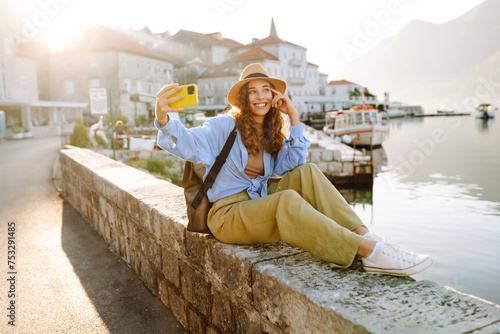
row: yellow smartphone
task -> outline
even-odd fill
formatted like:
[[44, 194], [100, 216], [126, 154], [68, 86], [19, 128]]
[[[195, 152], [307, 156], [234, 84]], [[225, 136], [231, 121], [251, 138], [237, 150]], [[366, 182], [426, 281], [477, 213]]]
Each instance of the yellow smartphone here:
[[198, 98], [198, 92], [197, 85], [195, 84], [188, 84], [190, 85], [185, 85], [181, 86], [182, 89], [177, 93], [173, 94], [170, 98], [181, 95], [185, 96], [182, 99], [172, 103], [168, 105], [173, 108], [181, 108], [193, 106], [197, 105], [199, 101]]

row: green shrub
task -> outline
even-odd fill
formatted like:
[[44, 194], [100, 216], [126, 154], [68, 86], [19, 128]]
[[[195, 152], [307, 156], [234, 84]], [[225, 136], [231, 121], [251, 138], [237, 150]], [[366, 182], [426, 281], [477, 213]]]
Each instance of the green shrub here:
[[172, 168], [175, 162], [168, 160], [164, 160], [157, 158], [152, 158], [145, 160], [132, 161], [125, 163], [128, 165], [135, 168], [140, 168], [146, 170], [156, 177], [163, 179], [170, 179], [173, 184], [180, 186], [181, 184], [181, 174], [177, 171], [171, 171], [170, 168]]
[[90, 144], [90, 140], [87, 131], [87, 129], [81, 117], [78, 117], [75, 121], [75, 125], [73, 131], [73, 132], [70, 137], [70, 145], [83, 148], [87, 148]]

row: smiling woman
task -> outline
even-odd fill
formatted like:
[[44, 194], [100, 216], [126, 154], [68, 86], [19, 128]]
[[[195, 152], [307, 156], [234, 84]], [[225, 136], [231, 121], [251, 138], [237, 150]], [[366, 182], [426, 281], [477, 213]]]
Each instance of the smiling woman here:
[[[208, 199], [213, 205], [208, 214], [207, 221], [210, 232], [219, 240], [226, 243], [242, 244], [273, 243], [282, 241], [301, 248], [337, 267], [349, 267], [357, 254], [362, 256], [365, 272], [403, 276], [412, 275], [422, 271], [432, 264], [430, 256], [407, 252], [384, 242], [367, 228], [349, 205], [316, 165], [307, 163], [309, 141], [305, 137], [295, 108], [289, 97], [285, 95], [286, 83], [270, 76], [261, 64], [250, 64], [242, 72], [239, 81], [229, 90], [228, 100], [233, 107], [227, 115], [211, 118], [201, 127], [187, 129], [175, 118], [170, 119], [167, 113], [180, 111], [169, 106], [183, 96], [174, 96], [181, 88], [176, 84], [164, 86], [157, 95], [155, 125], [158, 129], [158, 143], [160, 147], [186, 160], [202, 164], [210, 171], [230, 134], [237, 130], [235, 141], [212, 186], [207, 192]], [[290, 135], [285, 135], [285, 115], [290, 119]], [[269, 183], [269, 178], [281, 176], [278, 182]]]

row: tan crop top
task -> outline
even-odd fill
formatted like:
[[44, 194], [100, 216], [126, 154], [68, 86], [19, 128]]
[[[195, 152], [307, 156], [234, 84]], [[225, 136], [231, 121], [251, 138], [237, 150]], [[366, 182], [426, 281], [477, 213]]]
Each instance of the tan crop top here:
[[[264, 168], [263, 153], [264, 149], [263, 148], [255, 155], [248, 154], [248, 161], [246, 166], [244, 170], [245, 174], [249, 176], [251, 179], [255, 179], [259, 175], [264, 175]], [[257, 131], [260, 138], [263, 134], [262, 123], [258, 123]]]

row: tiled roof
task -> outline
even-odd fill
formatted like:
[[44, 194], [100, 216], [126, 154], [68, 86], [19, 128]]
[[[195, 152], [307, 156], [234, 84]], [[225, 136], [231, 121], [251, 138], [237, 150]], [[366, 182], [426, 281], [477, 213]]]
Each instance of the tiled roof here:
[[185, 30], [181, 30], [172, 37], [177, 38], [185, 34], [190, 35], [191, 35], [207, 42], [211, 44], [225, 46], [233, 48], [234, 47], [238, 47], [242, 45], [242, 44], [231, 39], [225, 38], [222, 37], [220, 33], [216, 32], [217, 33], [210, 33], [206, 34]]
[[80, 36], [74, 39], [70, 45], [60, 52], [62, 53], [73, 52], [83, 52], [106, 51], [110, 50], [126, 52], [171, 62], [175, 62], [175, 59], [164, 52], [162, 52], [150, 43], [144, 40], [140, 40], [123, 32], [118, 31], [105, 27], [92, 27], [87, 30]]
[[226, 61], [238, 62], [240, 61], [261, 60], [267, 59], [270, 60], [278, 60], [278, 58], [260, 48], [261, 47], [255, 47]]
[[244, 45], [237, 47], [238, 48], [242, 48], [247, 47], [264, 45], [273, 44], [284, 44], [291, 45], [296, 47], [305, 48], [301, 46], [294, 44], [282, 39], [275, 35], [270, 35], [270, 36], [252, 43]]
[[242, 70], [243, 69], [236, 65], [238, 64], [224, 63], [222, 64], [213, 66], [201, 74], [199, 78], [201, 79], [205, 78], [228, 77], [230, 76], [239, 77], [240, 74]]
[[329, 85], [353, 85], [351, 84], [355, 85], [355, 83], [342, 79], [343, 80], [331, 81], [327, 84]]

